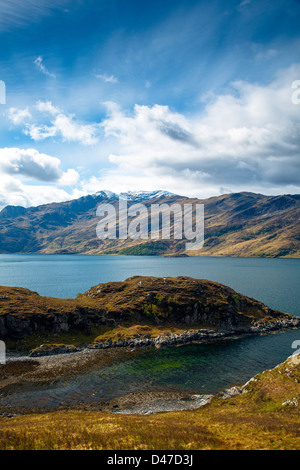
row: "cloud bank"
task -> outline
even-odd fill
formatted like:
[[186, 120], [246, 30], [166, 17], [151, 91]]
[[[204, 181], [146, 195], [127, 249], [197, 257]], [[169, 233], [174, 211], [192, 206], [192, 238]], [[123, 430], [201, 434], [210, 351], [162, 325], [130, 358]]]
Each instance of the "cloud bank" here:
[[73, 186], [77, 184], [79, 177], [78, 172], [72, 168], [64, 172], [60, 167], [61, 163], [59, 159], [39, 152], [35, 149], [3, 148], [0, 151], [0, 207], [10, 204], [24, 205], [25, 206], [39, 204], [56, 200], [66, 200], [71, 196], [63, 189], [58, 187]]
[[150, 106], [136, 104], [133, 110], [123, 109], [114, 102], [106, 102], [106, 117], [90, 123], [82, 122], [74, 115], [67, 114], [49, 101], [40, 101], [30, 108], [21, 109], [11, 108], [8, 113], [11, 124], [22, 127], [25, 134], [36, 143], [49, 139], [53, 141], [73, 142], [92, 147], [94, 161], [99, 158], [98, 166], [94, 163], [94, 175], [88, 165], [91, 160], [89, 150], [84, 150], [85, 157], [76, 163], [82, 168], [82, 179], [74, 168], [62, 173], [59, 160], [31, 150], [2, 149], [3, 155], [0, 171], [11, 177], [33, 178], [57, 186], [63, 184], [70, 187], [71, 192], [65, 195], [66, 200], [75, 194], [82, 195], [104, 189], [120, 192], [130, 190], [150, 190], [163, 189], [175, 193], [203, 198], [230, 192], [249, 191], [267, 194], [298, 193], [300, 188], [300, 105], [293, 102], [292, 96], [295, 91], [292, 85], [300, 73], [300, 63], [285, 70], [279, 71], [273, 81], [263, 85], [236, 80], [223, 94], [202, 97], [201, 112], [184, 114], [169, 107], [157, 104]]
[[55, 106], [49, 101], [43, 101], [39, 100], [33, 108], [43, 115], [41, 120], [45, 120], [44, 116], [50, 117], [47, 123], [33, 122], [32, 112], [28, 108], [24, 109], [10, 108], [8, 111], [7, 116], [14, 125], [24, 125], [23, 133], [36, 142], [55, 137], [61, 138], [63, 142], [77, 142], [85, 146], [90, 146], [98, 143], [99, 125], [95, 123], [90, 124], [82, 123], [76, 119], [74, 115], [69, 115], [62, 112], [61, 109]]
[[151, 107], [136, 105], [131, 116], [113, 103], [107, 103], [109, 116], [102, 123], [106, 136], [116, 138], [120, 151], [110, 155], [109, 160], [114, 165], [98, 183], [105, 187], [140, 189], [141, 185], [147, 189], [163, 188], [176, 192], [176, 188], [187, 194], [202, 196], [217, 194], [227, 191], [251, 190], [259, 192], [280, 192], [284, 189], [299, 190], [300, 184], [300, 162], [299, 153], [300, 131], [300, 107], [293, 104], [291, 85], [295, 76], [300, 76], [300, 66], [294, 66], [287, 70], [280, 72], [274, 81], [266, 85], [251, 84], [246, 82], [235, 82], [226, 94], [210, 98], [201, 114], [188, 116], [175, 112], [167, 106], [155, 105]]

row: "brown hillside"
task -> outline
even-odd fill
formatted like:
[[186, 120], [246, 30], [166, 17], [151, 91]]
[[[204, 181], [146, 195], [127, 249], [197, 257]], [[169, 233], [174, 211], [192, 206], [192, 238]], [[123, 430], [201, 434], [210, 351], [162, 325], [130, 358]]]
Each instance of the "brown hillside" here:
[[[205, 246], [199, 251], [187, 251], [188, 255], [286, 257], [300, 257], [300, 195], [267, 196], [244, 192], [235, 194], [229, 194], [202, 200], [173, 195], [142, 201], [150, 209], [151, 204], [168, 204], [203, 203], [205, 208]], [[26, 209], [19, 207], [6, 207], [0, 213], [0, 253], [67, 253], [148, 255], [173, 255], [185, 253], [185, 240], [179, 240], [105, 240], [98, 240], [96, 233], [96, 227], [99, 221], [95, 214], [99, 204], [108, 202], [118, 206], [118, 198], [109, 198], [104, 194], [100, 193], [93, 196], [87, 196], [76, 200], [60, 203], [54, 203]]]
[[110, 282], [93, 287], [84, 294], [75, 299], [59, 299], [41, 296], [27, 289], [0, 287], [0, 338], [12, 340], [35, 334], [62, 334], [76, 331], [90, 334], [93, 327], [105, 327], [105, 331], [113, 329], [120, 325], [132, 326], [142, 322], [142, 324], [167, 326], [174, 325], [221, 329], [236, 329], [264, 322], [293, 319], [292, 316], [269, 308], [260, 302], [237, 293], [233, 290], [221, 284], [205, 280], [200, 280], [187, 277], [167, 278], [144, 277], [136, 276], [121, 282]]

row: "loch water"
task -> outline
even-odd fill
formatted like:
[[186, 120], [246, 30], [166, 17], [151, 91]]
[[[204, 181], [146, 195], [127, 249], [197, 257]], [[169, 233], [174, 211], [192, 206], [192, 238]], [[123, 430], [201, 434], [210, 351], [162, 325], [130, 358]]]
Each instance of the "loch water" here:
[[[61, 403], [88, 402], [112, 399], [133, 391], [150, 390], [177, 390], [195, 393], [216, 393], [231, 386], [244, 383], [256, 374], [283, 361], [294, 352], [292, 346], [293, 342], [300, 339], [300, 330], [291, 330], [273, 334], [249, 336], [204, 344], [195, 344], [176, 347], [140, 349], [128, 354], [117, 355], [115, 361], [109, 365], [93, 369], [81, 375], [59, 380], [48, 387], [35, 388], [9, 397], [2, 397], [1, 404], [8, 400], [10, 405], [23, 403], [28, 405], [40, 402], [54, 407]], [[232, 258], [200, 257], [183, 258], [120, 256], [50, 255], [0, 255], [0, 285], [25, 287], [38, 292], [39, 294], [63, 298], [74, 298], [78, 293], [86, 291], [89, 287], [103, 282], [123, 280], [133, 275], [162, 276], [177, 276], [181, 275], [220, 282], [229, 286], [241, 293], [257, 299], [276, 309], [300, 316], [300, 259]]]

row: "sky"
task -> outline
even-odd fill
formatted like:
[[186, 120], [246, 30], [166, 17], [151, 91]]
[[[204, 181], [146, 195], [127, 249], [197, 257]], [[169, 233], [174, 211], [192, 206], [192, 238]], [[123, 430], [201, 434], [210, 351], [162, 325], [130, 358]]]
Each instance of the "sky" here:
[[27, 207], [52, 202], [65, 201], [106, 189], [115, 192], [164, 190], [193, 197], [205, 198], [233, 192], [247, 191], [271, 195], [300, 193], [300, 0], [162, 0], [0, 0], [0, 208], [9, 204]]

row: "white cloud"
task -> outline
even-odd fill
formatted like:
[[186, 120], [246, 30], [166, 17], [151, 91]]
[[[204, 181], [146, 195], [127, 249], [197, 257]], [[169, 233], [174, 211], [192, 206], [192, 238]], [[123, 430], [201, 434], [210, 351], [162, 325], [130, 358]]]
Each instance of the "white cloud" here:
[[79, 174], [76, 170], [72, 169], [68, 169], [67, 171], [62, 173], [57, 183], [58, 185], [63, 186], [75, 186], [79, 181]]
[[26, 184], [17, 178], [10, 175], [0, 173], [0, 210], [7, 205], [17, 205], [25, 207], [34, 206], [42, 204], [50, 203], [54, 201], [59, 202], [68, 200], [82, 196], [83, 194], [78, 191], [67, 192], [66, 190], [53, 185], [30, 184], [26, 183]]
[[[85, 145], [93, 145], [93, 171], [91, 167], [92, 156], [81, 173], [85, 178], [80, 180], [76, 170], [60, 171], [60, 161], [49, 161], [44, 169], [44, 180], [41, 176], [42, 169], [36, 156], [31, 156], [30, 165], [7, 157], [6, 175], [24, 181], [26, 171], [33, 178], [35, 170], [39, 177], [39, 181], [51, 181], [56, 185], [71, 185], [73, 195], [80, 195], [106, 189], [118, 192], [129, 190], [146, 190], [165, 189], [175, 193], [201, 197], [207, 197], [233, 191], [250, 191], [268, 194], [293, 193], [300, 192], [300, 163], [299, 152], [300, 130], [300, 106], [293, 104], [291, 83], [300, 77], [300, 64], [280, 72], [271, 83], [262, 85], [243, 82], [232, 83], [228, 92], [219, 96], [207, 95], [201, 113], [192, 115], [180, 113], [162, 105], [146, 106], [136, 105], [131, 113], [112, 102], [106, 102], [107, 116], [101, 123], [81, 123], [72, 115], [68, 115], [49, 101], [41, 101], [28, 110], [33, 124], [24, 113], [25, 132], [36, 141], [52, 137], [60, 138], [67, 142], [79, 142]], [[103, 154], [110, 162], [101, 168], [100, 155], [103, 162]], [[99, 157], [98, 174], [95, 169], [95, 151]], [[13, 110], [12, 119], [18, 116], [18, 110]]]
[[156, 189], [161, 188], [184, 193], [197, 196], [218, 194], [226, 187], [230, 191], [252, 190], [258, 192], [278, 193], [286, 190], [297, 191], [300, 186], [300, 162], [299, 155], [300, 121], [299, 107], [293, 104], [291, 98], [291, 84], [295, 78], [300, 76], [300, 65], [281, 72], [272, 83], [265, 85], [252, 84], [245, 82], [232, 83], [232, 93], [215, 97], [208, 102], [202, 114], [189, 117], [171, 110], [166, 106], [156, 105], [152, 107], [136, 105], [133, 114], [129, 115], [111, 103], [108, 103], [108, 118], [101, 123], [107, 137], [112, 136], [117, 140], [119, 151], [111, 154], [109, 158], [114, 167], [107, 170], [98, 181], [101, 187], [116, 190], [130, 185], [130, 189]]
[[95, 76], [100, 79], [107, 83], [118, 83], [119, 81], [114, 75], [100, 74], [96, 74]]
[[97, 134], [99, 130], [97, 124], [81, 124], [73, 120], [73, 116], [68, 116], [61, 114], [59, 114], [54, 121], [53, 126], [58, 134], [59, 132], [65, 141], [77, 141], [85, 145], [95, 145], [98, 141]]
[[29, 135], [34, 141], [40, 141], [50, 137], [61, 136], [63, 141], [72, 142], [78, 142], [86, 146], [95, 145], [98, 141], [97, 135], [99, 131], [98, 125], [94, 124], [82, 124], [75, 121], [73, 116], [69, 116], [62, 114], [58, 114], [50, 126], [44, 125], [28, 125], [26, 130], [24, 131], [26, 135]]
[[[24, 110], [19, 110], [13, 107], [7, 117], [15, 124], [25, 124], [24, 133], [27, 135], [34, 141], [41, 141], [51, 137], [58, 137], [62, 138], [64, 142], [78, 142], [86, 146], [97, 145], [100, 128], [99, 124], [94, 123], [88, 124], [79, 122], [74, 115], [67, 115], [62, 112], [61, 109], [55, 106], [49, 101], [38, 101], [32, 109], [46, 116], [46, 117], [49, 122], [47, 124], [36, 122], [32, 123], [28, 122], [29, 118], [33, 119], [28, 109]], [[40, 116], [35, 116], [35, 121], [40, 121]]]
[[17, 175], [18, 177], [50, 183], [62, 184], [75, 184], [78, 180], [78, 173], [72, 169], [67, 170], [67, 172], [63, 172], [60, 167], [61, 163], [59, 159], [39, 152], [35, 149], [5, 148], [0, 148], [0, 173], [3, 174], [12, 176]]
[[56, 78], [56, 75], [48, 71], [48, 70], [44, 64], [43, 62], [43, 58], [40, 56], [34, 60], [34, 63], [39, 71], [43, 73], [43, 74], [52, 78]]
[[83, 195], [82, 191], [73, 188], [71, 192], [67, 192], [63, 187], [72, 187], [78, 183], [79, 179], [79, 175], [77, 171], [73, 169], [69, 169], [64, 172], [60, 167], [61, 163], [59, 159], [39, 152], [35, 149], [5, 148], [0, 148], [0, 208], [9, 204], [27, 206], [25, 207], [56, 201], [65, 201]]
[[41, 100], [36, 103], [35, 108], [39, 111], [43, 113], [49, 113], [49, 114], [54, 116], [62, 112], [60, 110], [58, 107], [53, 106], [52, 102], [48, 101], [41, 101]]
[[14, 125], [17, 125], [21, 124], [28, 119], [31, 119], [31, 114], [29, 111], [28, 107], [24, 109], [19, 109], [12, 107], [8, 110], [7, 115], [10, 120], [11, 120]]

